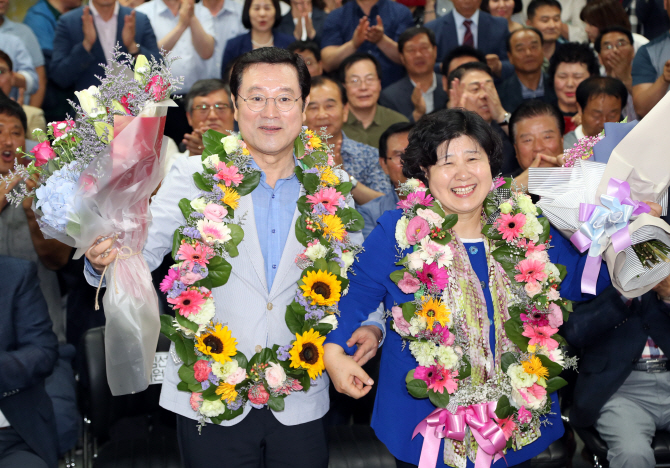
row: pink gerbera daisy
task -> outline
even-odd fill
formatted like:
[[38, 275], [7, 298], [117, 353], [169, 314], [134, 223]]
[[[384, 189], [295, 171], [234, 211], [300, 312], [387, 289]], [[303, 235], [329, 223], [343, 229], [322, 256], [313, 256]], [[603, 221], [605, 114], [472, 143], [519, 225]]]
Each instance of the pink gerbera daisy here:
[[177, 309], [182, 316], [187, 317], [192, 314], [196, 314], [200, 312], [200, 308], [204, 304], [206, 299], [203, 296], [197, 289], [190, 289], [183, 292], [177, 297], [173, 299], [168, 297], [167, 301], [172, 304], [174, 309]]
[[180, 275], [179, 270], [175, 268], [168, 269], [168, 273], [162, 281], [160, 285], [160, 289], [164, 294], [172, 288], [174, 281], [179, 279]]
[[238, 172], [238, 168], [234, 165], [229, 167], [224, 163], [220, 163], [217, 167], [218, 171], [216, 176], [220, 181], [224, 182], [226, 186], [230, 187], [232, 185], [237, 186], [241, 183], [243, 179], [243, 175]]
[[198, 242], [194, 246], [188, 243], [183, 243], [180, 247], [177, 253], [176, 259], [179, 260], [185, 261], [191, 264], [197, 263], [203, 267], [213, 255], [213, 249]]
[[530, 282], [543, 281], [548, 277], [544, 270], [545, 265], [541, 261], [530, 259], [526, 259], [519, 262], [515, 268], [521, 273], [516, 275], [515, 276], [515, 280], [519, 282]]
[[200, 233], [203, 240], [209, 244], [214, 244], [215, 242], [224, 243], [231, 239], [230, 229], [223, 223], [218, 223], [205, 219], [200, 219], [197, 224], [197, 228]]
[[526, 250], [525, 256], [527, 257], [535, 253], [540, 252], [545, 250], [545, 245], [543, 244], [536, 245], [533, 241], [528, 241], [525, 239], [520, 239], [518, 245], [518, 246]]
[[506, 440], [509, 440], [512, 435], [517, 428], [516, 424], [513, 420], [512, 416], [502, 419], [497, 419], [497, 423], [500, 428], [501, 429]]
[[526, 221], [525, 214], [519, 213], [513, 216], [510, 214], [501, 214], [501, 217], [496, 222], [496, 227], [505, 240], [509, 242], [521, 236], [522, 229]]
[[425, 284], [429, 291], [432, 290], [442, 291], [446, 287], [449, 277], [447, 273], [444, 269], [438, 267], [437, 263], [434, 262], [430, 264], [425, 264], [422, 270], [416, 273], [420, 281]]
[[551, 337], [558, 332], [558, 329], [547, 326], [534, 326], [528, 323], [527, 322], [524, 326], [523, 336], [530, 338], [529, 345], [538, 345], [545, 348], [550, 351], [558, 347], [558, 342]]
[[533, 326], [541, 327], [549, 325], [549, 321], [547, 315], [540, 312], [537, 308], [533, 306], [532, 312], [527, 314], [523, 313], [520, 314], [520, 317], [523, 323], [528, 323]]
[[332, 215], [336, 213], [340, 200], [344, 200], [342, 194], [333, 187], [328, 187], [319, 191], [313, 195], [307, 195], [308, 202], [313, 205], [322, 204], [325, 209]]
[[451, 371], [439, 365], [438, 365], [431, 381], [428, 385], [429, 389], [437, 393], [443, 394], [446, 388], [447, 393], [451, 394], [455, 392], [458, 386], [457, 379], [453, 379], [458, 375], [458, 371]]
[[412, 208], [416, 204], [428, 207], [432, 206], [433, 197], [431, 195], [427, 195], [425, 191], [418, 191], [409, 194], [405, 200], [400, 201], [397, 205], [399, 208], [406, 209]]

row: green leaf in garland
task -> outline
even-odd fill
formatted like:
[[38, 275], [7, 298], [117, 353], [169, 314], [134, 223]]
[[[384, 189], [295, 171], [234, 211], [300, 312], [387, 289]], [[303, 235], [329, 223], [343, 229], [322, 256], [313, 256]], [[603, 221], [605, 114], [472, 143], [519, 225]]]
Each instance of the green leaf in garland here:
[[187, 363], [187, 357], [186, 346], [184, 340], [180, 335], [179, 337], [176, 341], [175, 339], [175, 351], [177, 355], [182, 362]]
[[254, 171], [252, 172], [248, 172], [244, 174], [244, 178], [241, 184], [235, 188], [240, 196], [244, 196], [250, 194], [258, 185], [260, 181], [261, 175], [260, 171]]
[[180, 391], [186, 392], [190, 392], [188, 384], [185, 382], [182, 381], [177, 384], [177, 389]]
[[309, 376], [306, 370], [297, 378], [303, 388], [303, 391], [308, 391], [311, 386], [311, 381]]
[[175, 329], [172, 322], [172, 316], [165, 314], [160, 316], [160, 332], [164, 335], [169, 339], [174, 342], [179, 336], [178, 332]]
[[224, 259], [218, 256], [216, 256], [209, 261], [208, 268], [208, 277], [212, 282], [212, 288], [218, 287], [224, 285], [228, 281], [230, 274], [232, 270], [232, 265]]
[[296, 166], [294, 171], [300, 183], [302, 184], [304, 173], [303, 169], [300, 166]]
[[343, 182], [336, 186], [336, 190], [340, 192], [345, 197], [350, 193], [353, 188], [353, 184], [350, 182]]
[[550, 358], [544, 355], [540, 354], [535, 354], [539, 358], [543, 366], [548, 369], [549, 375], [549, 379], [553, 378], [559, 375], [563, 370], [562, 366], [557, 363], [553, 362]]
[[411, 395], [416, 398], [423, 399], [428, 396], [428, 391], [426, 382], [420, 379], [414, 379], [407, 383], [407, 389], [410, 394]]
[[216, 394], [217, 385], [210, 385], [206, 390], [202, 392], [202, 398], [208, 400], [213, 401], [221, 398], [220, 397], [220, 396]]
[[299, 160], [303, 159], [303, 158], [305, 154], [305, 150], [304, 145], [301, 139], [302, 138], [296, 138], [294, 142], [294, 153], [295, 157]]
[[277, 412], [278, 411], [283, 411], [285, 407], [284, 398], [285, 397], [274, 396], [270, 396], [269, 398], [268, 405], [270, 409]]
[[527, 352], [528, 344], [530, 339], [522, 335], [523, 329], [522, 325], [521, 320], [517, 319], [511, 319], [506, 321], [504, 325], [505, 331], [509, 339], [523, 352]]
[[[333, 329], [332, 325], [331, 325], [327, 323], [319, 323], [311, 327], [315, 332], [317, 332], [322, 336], [326, 336]], [[303, 334], [306, 331], [310, 331], [308, 330], [303, 330]]]
[[547, 389], [546, 387], [547, 394], [550, 394], [554, 392], [567, 385], [567, 381], [561, 377], [556, 376], [558, 377], [554, 377], [547, 380]]
[[179, 230], [179, 228], [177, 228], [174, 233], [173, 237], [172, 254], [172, 258], [176, 257], [178, 251], [181, 246], [181, 242], [184, 237]]
[[207, 182], [205, 180], [203, 176], [200, 172], [197, 172], [193, 174], [193, 178], [196, 186], [197, 187], [201, 190], [208, 192], [212, 192], [212, 186]]
[[449, 402], [449, 396], [448, 392], [444, 389], [443, 393], [436, 392], [432, 390], [428, 390], [427, 393], [431, 403], [437, 407], [442, 408], [446, 408]]
[[401, 305], [403, 316], [405, 320], [409, 323], [412, 317], [414, 317], [416, 309], [416, 305], [412, 302], [406, 302]]
[[458, 378], [459, 380], [463, 380], [470, 376], [471, 374], [471, 365], [465, 356], [463, 360], [465, 364], [459, 370]]
[[303, 179], [303, 185], [306, 191], [311, 194], [315, 193], [320, 183], [319, 176], [313, 173], [305, 173]]
[[550, 225], [549, 220], [545, 217], [541, 217], [537, 218], [539, 222], [543, 227], [543, 231], [541, 235], [539, 236], [539, 240], [537, 244], [538, 245], [545, 243], [549, 238], [550, 236]]
[[327, 265], [327, 271], [338, 276], [340, 276], [341, 272], [341, 268], [337, 262], [333, 261], [329, 261]]
[[414, 377], [415, 369], [411, 369], [407, 374], [405, 380], [405, 381], [407, 385], [410, 381], [414, 380]]
[[447, 216], [446, 216], [444, 221], [442, 225], [442, 230], [446, 230], [450, 229], [454, 227], [458, 220], [458, 216], [455, 214], [451, 214]]
[[491, 224], [487, 224], [483, 227], [482, 232], [482, 234], [489, 239], [494, 240], [502, 240], [502, 234], [495, 228]]
[[185, 219], [188, 219], [191, 213], [195, 211], [192, 207], [189, 200], [185, 198], [183, 198], [179, 201], [178, 205]]
[[501, 360], [501, 365], [503, 372], [507, 372], [508, 369], [510, 365], [518, 363], [517, 362], [517, 360], [514, 354], [509, 352], [507, 352], [502, 355]]
[[560, 275], [560, 279], [562, 280], [566, 277], [567, 273], [567, 268], [563, 265], [558, 264], [554, 264], [558, 270]]
[[[326, 271], [328, 270], [328, 265], [327, 261], [323, 258], [318, 258], [313, 262], [315, 270]], [[303, 275], [301, 275], [301, 279], [305, 277], [306, 275], [303, 271]]]
[[307, 214], [312, 212], [312, 205], [307, 201], [307, 197], [308, 196], [304, 195], [299, 198], [297, 203], [298, 211], [301, 213], [307, 213]]
[[344, 211], [350, 211], [350, 218], [351, 224], [347, 226], [347, 230], [351, 232], [355, 232], [360, 231], [364, 228], [365, 224], [362, 216], [359, 212], [352, 208], [349, 208]]
[[404, 273], [409, 271], [405, 268], [402, 269], [393, 271], [390, 275], [390, 279], [396, 284], [401, 280], [403, 279], [404, 275]]
[[295, 232], [296, 238], [300, 244], [306, 247], [311, 240], [315, 237], [314, 233], [306, 229], [305, 220], [305, 216], [303, 213], [296, 221], [295, 228]]
[[294, 301], [286, 308], [285, 321], [291, 334], [298, 334], [302, 333], [302, 329], [304, 325], [305, 321], [305, 316], [306, 312], [303, 306]]
[[500, 419], [506, 418], [514, 414], [515, 410], [510, 404], [508, 397], [506, 395], [502, 395], [498, 401], [495, 412], [497, 417]]
[[446, 216], [445, 212], [443, 210], [438, 203], [433, 203], [433, 204], [429, 209], [440, 216], [440, 217], [445, 218]]
[[242, 240], [243, 240], [244, 236], [244, 231], [242, 227], [237, 224], [231, 223], [227, 225], [230, 230], [231, 240], [229, 241], [235, 245], [239, 245]]
[[176, 319], [179, 324], [183, 327], [187, 328], [193, 332], [197, 332], [198, 328], [198, 324], [195, 323], [182, 316], [178, 311], [176, 311], [175, 316]]
[[179, 367], [178, 374], [180, 379], [188, 385], [193, 385], [200, 383], [195, 379], [194, 374], [193, 366], [183, 365]]
[[223, 146], [221, 141], [226, 135], [211, 129], [204, 133], [202, 137], [203, 145], [208, 149], [214, 151], [212, 154], [223, 154]]
[[242, 352], [238, 350], [237, 352], [232, 358], [236, 360], [240, 368], [245, 368], [246, 370], [248, 363], [248, 361], [246, 357]]

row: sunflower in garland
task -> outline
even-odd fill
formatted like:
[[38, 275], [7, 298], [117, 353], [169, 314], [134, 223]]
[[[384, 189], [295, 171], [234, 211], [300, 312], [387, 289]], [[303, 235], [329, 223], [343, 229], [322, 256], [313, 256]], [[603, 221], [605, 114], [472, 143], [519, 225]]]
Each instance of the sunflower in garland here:
[[[428, 301], [422, 302], [422, 308], [416, 311], [416, 314], [426, 319], [428, 329], [432, 330], [435, 322], [439, 322], [443, 327], [449, 322], [450, 312], [444, 303], [438, 299], [430, 298]], [[422, 301], [424, 301], [425, 297], [422, 297]]]
[[322, 374], [322, 372], [325, 368], [323, 357], [324, 352], [323, 343], [326, 337], [321, 335], [312, 329], [300, 335], [296, 333], [296, 339], [289, 353], [291, 358], [290, 366], [294, 368], [303, 368], [307, 370], [310, 379], [314, 379]]
[[197, 341], [195, 346], [199, 351], [205, 355], [211, 356], [216, 361], [222, 363], [233, 360], [231, 358], [237, 353], [236, 344], [236, 340], [231, 336], [231, 332], [228, 327], [224, 327], [220, 324], [217, 324], [213, 327], [208, 327], [201, 335], [196, 337]]
[[324, 166], [318, 165], [316, 166], [320, 173], [320, 178], [321, 182], [327, 185], [334, 186], [338, 185], [340, 181], [338, 177], [330, 166]]
[[238, 395], [238, 393], [235, 388], [235, 385], [229, 384], [224, 382], [216, 388], [215, 394], [220, 395], [221, 400], [225, 401], [229, 403], [233, 403], [236, 399]]
[[329, 272], [319, 270], [317, 271], [308, 271], [302, 279], [302, 283], [301, 287], [304, 296], [312, 301], [311, 304], [321, 306], [331, 306], [335, 304], [340, 300], [341, 284], [335, 275]]

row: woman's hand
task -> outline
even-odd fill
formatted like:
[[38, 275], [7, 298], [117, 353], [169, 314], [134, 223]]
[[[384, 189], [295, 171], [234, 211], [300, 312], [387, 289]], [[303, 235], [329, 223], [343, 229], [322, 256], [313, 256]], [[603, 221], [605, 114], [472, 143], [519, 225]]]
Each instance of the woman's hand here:
[[116, 240], [116, 236], [109, 236], [105, 237], [99, 237], [96, 241], [87, 251], [85, 255], [93, 268], [98, 274], [101, 274], [107, 266], [113, 262], [117, 255], [118, 251], [116, 248], [112, 248]]
[[649, 214], [655, 217], [656, 217], [660, 218], [662, 213], [662, 209], [661, 205], [651, 201], [647, 201], [643, 202], [645, 203], [649, 206], [651, 210]]
[[374, 325], [364, 325], [355, 330], [346, 344], [350, 347], [357, 345], [357, 350], [353, 356], [353, 360], [362, 366], [375, 356], [382, 336], [382, 332], [380, 328]]
[[327, 343], [324, 347], [324, 361], [326, 368], [336, 390], [353, 398], [358, 399], [366, 395], [371, 389], [374, 382], [354, 359], [346, 354], [341, 346], [334, 343]]

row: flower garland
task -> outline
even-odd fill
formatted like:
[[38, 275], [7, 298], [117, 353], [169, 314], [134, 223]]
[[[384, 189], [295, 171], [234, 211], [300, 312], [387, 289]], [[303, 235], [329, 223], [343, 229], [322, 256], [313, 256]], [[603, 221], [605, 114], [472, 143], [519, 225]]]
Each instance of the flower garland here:
[[[483, 409], [500, 430], [499, 445], [493, 449], [486, 447], [490, 456], [510, 448], [517, 450], [540, 436], [540, 417], [550, 412], [551, 399], [547, 396], [567, 383], [558, 375], [567, 364], [558, 345], [564, 341], [556, 332], [571, 309], [571, 303], [560, 298], [558, 287], [566, 272], [564, 267], [551, 263], [547, 254], [550, 238], [549, 224], [527, 195], [511, 190], [511, 182], [498, 179], [484, 203], [484, 233], [491, 296], [494, 306], [495, 342], [495, 360], [491, 354], [484, 296], [479, 280], [471, 267], [466, 250], [451, 228], [457, 223], [457, 215], [445, 215], [440, 204], [419, 181], [410, 178], [399, 190], [408, 197], [397, 204], [404, 212], [396, 226], [395, 236], [401, 250], [413, 246], [413, 251], [399, 262], [403, 268], [392, 273], [390, 277], [404, 293], [414, 294], [414, 300], [392, 307], [392, 327], [409, 347], [418, 364], [406, 377], [408, 393], [417, 398], [429, 398], [433, 405], [457, 416]], [[468, 458], [474, 460], [486, 439], [470, 425], [470, 432], [445, 437], [445, 464], [464, 467]], [[431, 438], [428, 417], [415, 432]]]
[[287, 307], [285, 318], [289, 330], [297, 338], [284, 346], [276, 345], [260, 350], [250, 360], [236, 348], [237, 343], [230, 329], [215, 321], [215, 305], [211, 290], [227, 283], [232, 267], [224, 258], [236, 256], [245, 231], [233, 218], [241, 197], [251, 193], [259, 183], [260, 172], [249, 167], [251, 157], [245, 144], [238, 135], [225, 136], [210, 129], [204, 136], [203, 171], [193, 175], [195, 183], [202, 194], [194, 200], [182, 199], [179, 206], [186, 221], [175, 233], [172, 254], [176, 262], [160, 285], [175, 313], [175, 319], [169, 316], [161, 316], [161, 331], [175, 343], [175, 351], [181, 361], [179, 390], [191, 393], [190, 402], [202, 425], [208, 420], [216, 424], [240, 415], [247, 403], [256, 408], [267, 406], [276, 412], [284, 409], [284, 398], [293, 392], [309, 390], [311, 382], [323, 373], [323, 344], [326, 334], [337, 327], [338, 302], [348, 287], [347, 273], [361, 247], [352, 243], [347, 232], [363, 229], [363, 218], [349, 205], [352, 183], [340, 180], [327, 146], [316, 134], [304, 127], [294, 145], [294, 153], [299, 162], [295, 172], [306, 192], [298, 201], [299, 218], [295, 230], [297, 239], [306, 248], [296, 259], [296, 264], [303, 270], [294, 299]]

